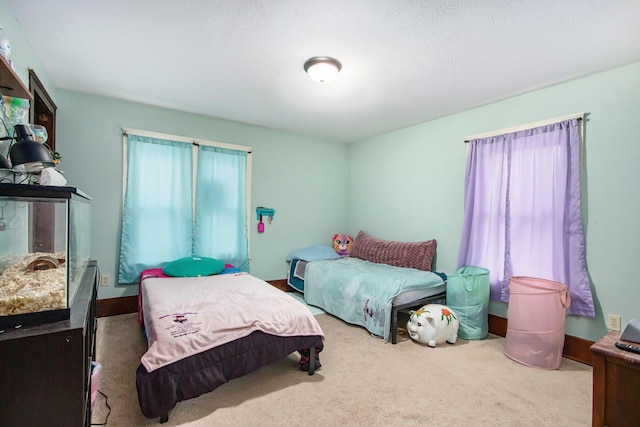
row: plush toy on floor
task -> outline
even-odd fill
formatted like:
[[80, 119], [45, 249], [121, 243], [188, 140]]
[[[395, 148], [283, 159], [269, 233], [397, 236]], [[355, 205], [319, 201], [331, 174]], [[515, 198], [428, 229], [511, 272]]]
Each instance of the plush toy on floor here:
[[449, 307], [438, 304], [428, 304], [417, 310], [410, 310], [410, 318], [407, 324], [407, 330], [410, 337], [417, 342], [433, 347], [439, 344], [446, 342], [452, 344], [456, 343], [459, 326], [459, 322], [456, 314]]

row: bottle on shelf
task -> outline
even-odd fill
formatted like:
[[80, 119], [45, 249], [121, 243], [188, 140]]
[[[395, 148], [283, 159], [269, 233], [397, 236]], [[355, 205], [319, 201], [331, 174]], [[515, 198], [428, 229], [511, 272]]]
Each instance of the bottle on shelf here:
[[11, 51], [11, 47], [10, 42], [4, 31], [4, 29], [2, 25], [0, 25], [0, 55], [2, 55], [9, 63]]

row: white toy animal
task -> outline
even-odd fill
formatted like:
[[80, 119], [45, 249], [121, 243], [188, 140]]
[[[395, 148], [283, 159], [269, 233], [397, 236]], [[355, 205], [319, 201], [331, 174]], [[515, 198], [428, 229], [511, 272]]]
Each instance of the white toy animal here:
[[459, 321], [455, 312], [446, 306], [438, 304], [428, 304], [417, 310], [410, 310], [410, 318], [407, 324], [407, 330], [410, 337], [414, 340], [432, 347], [445, 342], [452, 344], [456, 343], [459, 326]]

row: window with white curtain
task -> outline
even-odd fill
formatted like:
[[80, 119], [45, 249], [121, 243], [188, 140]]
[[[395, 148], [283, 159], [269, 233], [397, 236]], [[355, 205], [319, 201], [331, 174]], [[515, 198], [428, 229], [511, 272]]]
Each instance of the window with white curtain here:
[[533, 276], [566, 284], [571, 294], [571, 305], [566, 313], [594, 318], [595, 312], [585, 261], [585, 244], [581, 213], [581, 188], [580, 179], [581, 153], [580, 120], [573, 118], [520, 130], [483, 137], [471, 138], [466, 168], [464, 222], [457, 266], [477, 266], [490, 269], [491, 300], [509, 302], [508, 282], [512, 276]]
[[251, 168], [251, 147], [246, 147], [137, 130], [125, 129], [123, 135], [124, 170], [123, 175], [123, 208], [118, 277], [118, 284], [137, 283], [141, 272], [146, 269], [161, 267], [167, 262], [184, 257], [195, 256], [217, 258], [244, 271], [249, 270], [249, 219]]

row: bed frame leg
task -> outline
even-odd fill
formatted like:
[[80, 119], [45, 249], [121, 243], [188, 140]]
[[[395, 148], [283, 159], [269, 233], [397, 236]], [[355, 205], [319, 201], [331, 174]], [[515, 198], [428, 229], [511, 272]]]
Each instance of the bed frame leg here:
[[169, 417], [167, 412], [167, 414], [165, 414], [161, 416], [160, 417], [159, 421], [160, 423], [164, 423], [168, 422]]
[[310, 350], [308, 375], [314, 375], [315, 369], [315, 347], [311, 347]]
[[392, 344], [396, 344], [397, 340], [397, 320], [398, 316], [397, 313], [398, 309], [392, 305], [391, 332], [391, 340]]

